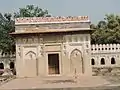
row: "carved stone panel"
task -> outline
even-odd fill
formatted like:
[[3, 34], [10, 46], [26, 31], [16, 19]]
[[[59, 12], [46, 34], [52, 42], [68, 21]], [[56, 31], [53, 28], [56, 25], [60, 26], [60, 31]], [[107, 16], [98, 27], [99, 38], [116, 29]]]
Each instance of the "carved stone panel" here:
[[63, 41], [63, 37], [59, 35], [47, 35], [43, 37], [43, 39], [44, 43], [59, 43]]
[[59, 45], [46, 45], [45, 47], [45, 51], [61, 51], [61, 46]]
[[28, 44], [32, 44], [33, 43], [33, 39], [32, 38], [28, 38]]

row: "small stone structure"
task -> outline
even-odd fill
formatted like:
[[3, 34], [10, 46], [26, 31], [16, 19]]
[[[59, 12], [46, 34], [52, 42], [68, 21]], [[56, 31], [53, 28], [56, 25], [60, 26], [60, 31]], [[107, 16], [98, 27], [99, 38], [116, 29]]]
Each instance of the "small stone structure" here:
[[106, 74], [112, 74], [110, 75], [115, 74], [120, 75], [120, 44], [102, 44], [104, 45], [100, 44], [101, 45], [95, 44], [97, 45], [91, 45], [91, 63], [93, 70], [93, 72], [96, 72], [98, 74], [103, 74], [101, 75]]
[[33, 77], [40, 76], [38, 77], [51, 76], [73, 76], [88, 75], [92, 75], [91, 71], [92, 73], [90, 62], [91, 53], [90, 52], [91, 49], [90, 44], [90, 35], [92, 31], [91, 29], [90, 31], [90, 21], [87, 16], [80, 16], [76, 17], [43, 17], [23, 18], [17, 18], [15, 21], [15, 28], [16, 28], [15, 32], [11, 33], [15, 38], [16, 36], [16, 66], [17, 76], [20, 77]]

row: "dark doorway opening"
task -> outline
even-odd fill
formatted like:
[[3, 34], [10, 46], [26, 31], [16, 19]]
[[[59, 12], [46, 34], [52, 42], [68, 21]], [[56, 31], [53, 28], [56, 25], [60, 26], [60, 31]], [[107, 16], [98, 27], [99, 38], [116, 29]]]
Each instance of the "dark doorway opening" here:
[[115, 64], [115, 58], [111, 58], [111, 64]]
[[48, 54], [48, 66], [49, 74], [60, 74], [59, 67], [59, 54]]
[[10, 69], [14, 69], [14, 62], [10, 62]]
[[4, 64], [2, 63], [0, 63], [0, 69], [4, 69]]
[[14, 62], [10, 62], [10, 68], [14, 76], [15, 74], [16, 76], [16, 72]]
[[105, 65], [105, 59], [103, 57], [101, 60], [101, 65]]
[[91, 59], [91, 64], [94, 65], [95, 65], [95, 60], [93, 59]]

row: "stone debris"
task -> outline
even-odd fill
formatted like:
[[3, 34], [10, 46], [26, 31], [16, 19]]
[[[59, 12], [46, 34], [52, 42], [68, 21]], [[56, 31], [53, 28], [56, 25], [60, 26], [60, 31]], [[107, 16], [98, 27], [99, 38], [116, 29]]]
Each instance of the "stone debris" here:
[[7, 68], [3, 71], [5, 72], [1, 75], [4, 76], [9, 76], [13, 75], [12, 71], [9, 69]]

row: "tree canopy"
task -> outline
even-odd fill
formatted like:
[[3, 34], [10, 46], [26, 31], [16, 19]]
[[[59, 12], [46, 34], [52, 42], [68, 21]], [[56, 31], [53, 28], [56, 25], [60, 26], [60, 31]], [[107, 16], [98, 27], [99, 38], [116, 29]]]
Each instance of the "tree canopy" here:
[[16, 18], [21, 17], [45, 17], [43, 16], [48, 17], [52, 16], [48, 14], [48, 10], [44, 10], [38, 7], [39, 6], [29, 5], [25, 5], [27, 6], [23, 8], [19, 8], [19, 11], [16, 13], [14, 13], [14, 17]]
[[91, 43], [94, 44], [105, 44], [116, 43], [114, 44], [119, 43], [120, 43], [120, 16], [112, 14], [108, 14], [110, 15], [105, 15], [105, 17], [103, 21], [99, 21], [97, 25], [91, 24], [91, 28], [96, 30], [95, 31], [92, 35], [91, 38]]
[[2, 53], [2, 54], [6, 53], [7, 54], [15, 53], [15, 42], [13, 37], [9, 35], [10, 32], [14, 32], [15, 30], [15, 23], [13, 19], [11, 18], [15, 17], [13, 18], [24, 17], [50, 17], [49, 13], [48, 15], [48, 10], [44, 10], [40, 8], [37, 6], [32, 5], [28, 5], [24, 8], [20, 8], [19, 11], [12, 16], [13, 15], [9, 13], [5, 13], [4, 15], [0, 13], [0, 50]]
[[8, 54], [16, 52], [15, 51], [15, 43], [13, 37], [9, 35], [9, 33], [14, 31], [15, 30], [14, 25], [14, 21], [12, 19], [12, 15], [8, 13], [7, 13], [3, 15], [0, 13], [0, 50], [2, 51], [2, 55], [4, 53], [10, 53]]

